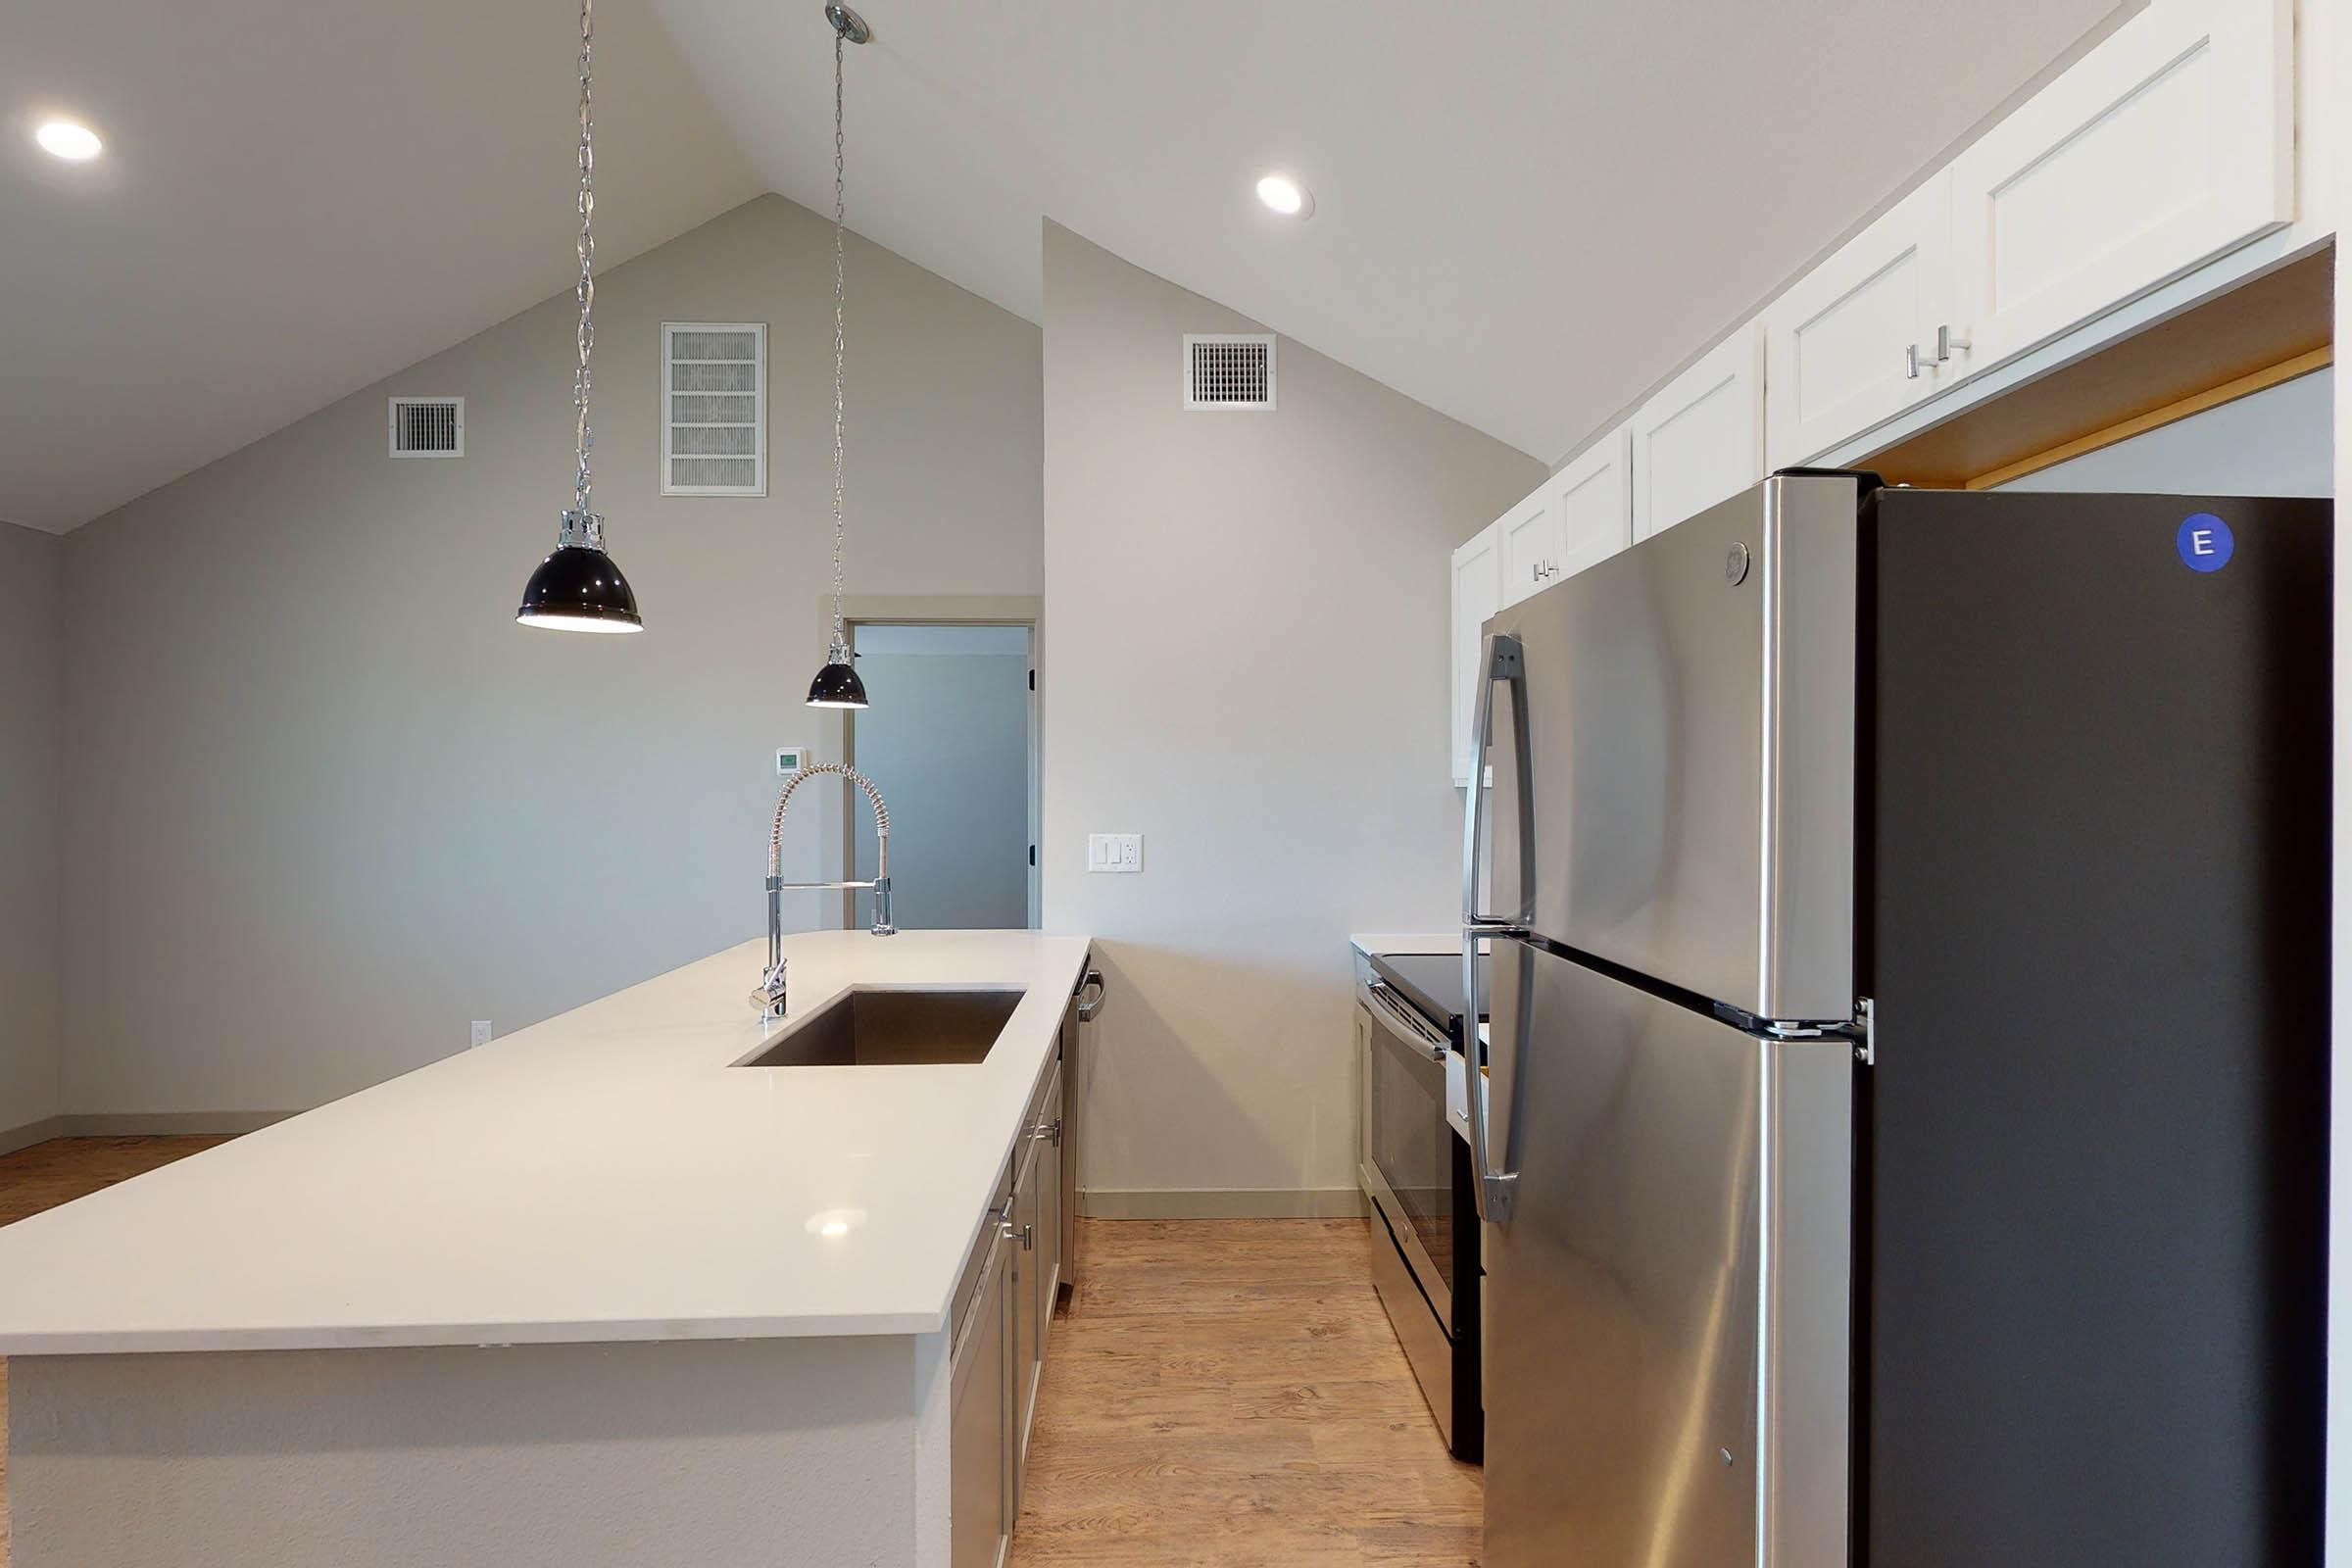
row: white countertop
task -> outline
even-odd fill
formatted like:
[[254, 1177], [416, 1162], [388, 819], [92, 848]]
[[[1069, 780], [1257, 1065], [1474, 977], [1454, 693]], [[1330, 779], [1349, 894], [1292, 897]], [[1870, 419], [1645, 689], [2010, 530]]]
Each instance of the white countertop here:
[[1429, 954], [1459, 953], [1463, 936], [1459, 928], [1436, 933], [1351, 933], [1349, 940], [1353, 949], [1368, 956], [1375, 954]]
[[0, 1355], [896, 1334], [936, 1332], [1090, 946], [1086, 937], [1003, 932], [808, 933], [788, 938], [792, 1022], [853, 983], [1025, 985], [1029, 990], [985, 1061], [975, 1065], [732, 1068], [786, 1024], [763, 1024], [746, 1001], [764, 959], [764, 940], [736, 947], [497, 1041], [0, 1230]]

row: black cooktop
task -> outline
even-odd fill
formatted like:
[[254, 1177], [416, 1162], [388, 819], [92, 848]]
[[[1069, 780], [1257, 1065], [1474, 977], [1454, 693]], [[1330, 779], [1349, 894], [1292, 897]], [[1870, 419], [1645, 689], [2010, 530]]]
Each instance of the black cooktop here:
[[[1370, 964], [1400, 998], [1446, 1034], [1458, 1041], [1461, 1037], [1460, 1022], [1466, 1006], [1460, 953], [1444, 954], [1371, 954]], [[1487, 991], [1486, 972], [1491, 959], [1483, 953], [1480, 956], [1482, 994]]]

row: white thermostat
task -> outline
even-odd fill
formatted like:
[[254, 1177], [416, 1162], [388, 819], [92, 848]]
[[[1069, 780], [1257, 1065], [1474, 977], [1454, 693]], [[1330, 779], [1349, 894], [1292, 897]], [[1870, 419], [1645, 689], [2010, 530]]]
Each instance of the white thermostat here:
[[792, 775], [806, 766], [811, 759], [809, 749], [804, 746], [778, 747], [776, 753], [776, 774], [781, 777]]

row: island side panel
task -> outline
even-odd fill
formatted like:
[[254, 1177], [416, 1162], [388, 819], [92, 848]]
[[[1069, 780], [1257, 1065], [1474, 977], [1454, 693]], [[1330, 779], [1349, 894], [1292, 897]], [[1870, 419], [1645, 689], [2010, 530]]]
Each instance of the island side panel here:
[[575, 1568], [594, 1563], [694, 1563], [699, 1568], [859, 1565], [928, 1568], [917, 1540], [922, 1385], [911, 1337], [12, 1358], [8, 1480], [17, 1568], [83, 1568], [102, 1563], [172, 1563], [177, 1568], [247, 1568], [266, 1563], [333, 1563], [343, 1568]]

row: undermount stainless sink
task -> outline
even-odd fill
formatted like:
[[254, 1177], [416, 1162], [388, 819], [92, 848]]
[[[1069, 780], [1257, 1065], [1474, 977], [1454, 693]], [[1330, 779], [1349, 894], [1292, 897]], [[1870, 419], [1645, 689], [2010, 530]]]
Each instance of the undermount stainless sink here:
[[800, 1066], [975, 1064], [984, 1060], [1026, 993], [1023, 988], [956, 989], [858, 987], [789, 1026], [783, 1034], [735, 1065], [760, 1067]]

